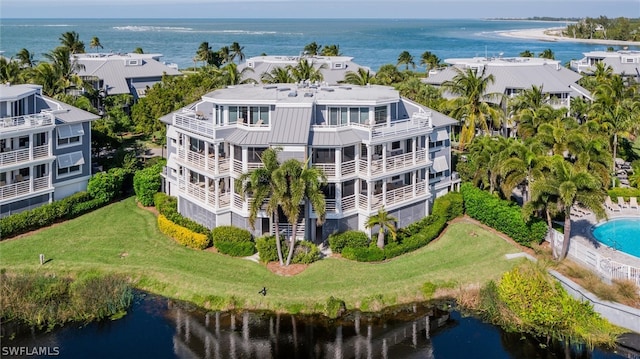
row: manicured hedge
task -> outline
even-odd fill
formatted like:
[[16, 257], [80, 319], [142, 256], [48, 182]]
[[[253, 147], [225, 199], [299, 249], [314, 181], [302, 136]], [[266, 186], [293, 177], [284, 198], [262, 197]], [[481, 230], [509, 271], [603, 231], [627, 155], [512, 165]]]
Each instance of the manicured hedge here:
[[349, 247], [353, 248], [362, 247], [367, 247], [370, 241], [366, 233], [359, 231], [353, 230], [349, 230], [344, 232], [331, 234], [328, 238], [329, 245], [333, 253], [341, 253], [344, 247]]
[[[258, 251], [260, 260], [261, 262], [266, 263], [274, 261], [278, 261], [277, 249], [275, 241], [275, 236], [265, 236], [256, 239], [256, 247]], [[281, 235], [281, 246], [283, 249], [287, 248], [285, 238]]]
[[204, 234], [210, 236], [210, 230], [204, 226], [183, 216], [177, 212], [177, 198], [169, 196], [161, 192], [154, 194], [154, 204], [159, 213], [163, 215], [168, 219], [173, 222], [194, 232]]
[[214, 247], [218, 249], [218, 252], [229, 255], [242, 257], [253, 255], [256, 251], [255, 244], [252, 239], [251, 233], [247, 230], [232, 226], [220, 226], [215, 228], [211, 231]]
[[150, 167], [137, 171], [134, 176], [133, 181], [133, 185], [137, 200], [144, 206], [150, 206], [154, 204], [154, 196], [160, 188], [161, 184], [161, 174], [164, 164], [162, 163], [158, 163]]
[[86, 192], [79, 192], [61, 200], [52, 202], [33, 209], [8, 216], [0, 219], [0, 239], [5, 239], [50, 225], [58, 221], [72, 218], [87, 212], [92, 209], [98, 208], [106, 203], [100, 199], [94, 199]]
[[102, 199], [105, 203], [114, 199], [120, 195], [122, 191], [122, 186], [126, 175], [126, 171], [120, 168], [114, 168], [106, 172], [98, 172], [89, 179], [87, 187], [87, 192], [94, 198]]
[[617, 203], [617, 197], [623, 197], [626, 202], [629, 202], [629, 197], [635, 197], [640, 199], [640, 189], [634, 188], [629, 187], [629, 188], [616, 187], [608, 190], [608, 194], [614, 203]]
[[466, 212], [469, 216], [507, 235], [520, 244], [526, 246], [530, 246], [532, 242], [541, 243], [547, 231], [547, 226], [545, 222], [537, 218], [535, 218], [526, 223], [523, 218], [521, 208], [515, 203], [498, 198], [485, 191], [479, 189], [468, 183], [462, 185], [461, 191], [464, 199]]
[[207, 235], [195, 232], [174, 223], [168, 219], [163, 215], [158, 215], [158, 225], [161, 232], [167, 235], [175, 240], [179, 243], [185, 246], [197, 249], [204, 249], [210, 246], [210, 241]]
[[432, 214], [404, 228], [398, 230], [397, 241], [386, 245], [384, 250], [379, 249], [373, 242], [370, 246], [364, 246], [354, 247], [346, 245], [342, 250], [342, 256], [345, 258], [363, 262], [381, 261], [414, 251], [426, 245], [438, 236], [445, 228], [448, 221], [459, 216], [463, 213], [463, 202], [461, 193], [452, 192], [444, 196], [437, 198], [434, 202], [432, 210]]

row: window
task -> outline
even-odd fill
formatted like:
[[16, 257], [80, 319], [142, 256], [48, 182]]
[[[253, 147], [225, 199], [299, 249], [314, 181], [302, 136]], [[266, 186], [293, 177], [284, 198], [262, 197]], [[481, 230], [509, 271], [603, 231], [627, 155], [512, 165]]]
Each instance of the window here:
[[262, 153], [268, 148], [249, 148], [248, 151], [248, 162], [251, 163], [261, 163], [261, 159]]
[[29, 136], [21, 136], [23, 137], [19, 137], [19, 148], [25, 148], [29, 146]]
[[400, 141], [394, 141], [396, 142], [392, 142], [391, 148], [392, 150], [396, 150], [401, 148], [400, 143]]
[[34, 146], [39, 146], [46, 145], [47, 143], [46, 137], [47, 139], [46, 133], [42, 132], [43, 133], [38, 133], [33, 135], [34, 142]]
[[344, 107], [340, 107], [336, 108], [330, 108], [329, 111], [329, 125], [334, 126], [343, 125], [347, 125], [348, 123], [348, 108]]
[[250, 109], [250, 116], [249, 123], [253, 125], [267, 125], [269, 122], [269, 106], [251, 106]]
[[71, 153], [59, 155], [57, 159], [58, 170], [57, 171], [58, 177], [64, 177], [73, 175], [78, 174], [82, 172], [82, 166], [85, 163], [83, 155], [81, 151]]
[[366, 107], [354, 107], [349, 109], [350, 113], [350, 122], [353, 123], [366, 124], [368, 123], [369, 115], [369, 109]]
[[62, 125], [57, 128], [57, 132], [58, 138], [57, 143], [60, 148], [60, 146], [64, 147], [69, 146], [76, 145], [81, 143], [81, 139], [84, 134], [84, 130], [82, 124], [73, 124], [69, 125]]
[[374, 120], [375, 118], [375, 124], [385, 124], [387, 121], [387, 107], [385, 106], [377, 106], [379, 107], [375, 107]]
[[237, 123], [238, 119], [238, 107], [236, 106], [230, 106], [229, 109], [229, 124], [233, 124]]

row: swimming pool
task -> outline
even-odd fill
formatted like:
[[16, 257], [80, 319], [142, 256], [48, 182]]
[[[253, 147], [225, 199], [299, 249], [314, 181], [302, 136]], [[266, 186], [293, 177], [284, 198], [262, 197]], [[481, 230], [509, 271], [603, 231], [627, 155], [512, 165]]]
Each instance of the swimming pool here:
[[640, 258], [640, 218], [619, 218], [610, 220], [602, 224], [595, 226], [592, 231], [594, 238], [605, 245], [615, 249]]

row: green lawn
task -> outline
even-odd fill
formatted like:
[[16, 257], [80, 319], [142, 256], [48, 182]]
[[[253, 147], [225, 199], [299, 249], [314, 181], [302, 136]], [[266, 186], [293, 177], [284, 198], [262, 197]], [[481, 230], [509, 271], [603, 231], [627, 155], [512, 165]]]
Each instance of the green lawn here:
[[[417, 251], [383, 263], [359, 263], [342, 259], [328, 258], [313, 264], [300, 274], [292, 277], [284, 277], [273, 274], [263, 265], [246, 260], [182, 247], [158, 231], [155, 216], [148, 211], [138, 208], [132, 197], [86, 215], [23, 238], [0, 242], [0, 267], [11, 272], [34, 270], [61, 273], [73, 273], [80, 270], [91, 269], [124, 273], [134, 281], [136, 287], [168, 297], [190, 301], [205, 307], [210, 300], [215, 308], [234, 299], [237, 304], [246, 308], [258, 308], [296, 312], [322, 309], [328, 297], [333, 296], [344, 300], [349, 308], [389, 305], [423, 299], [420, 290], [424, 282], [454, 281], [459, 284], [480, 283], [497, 277], [518, 263], [505, 260], [504, 254], [518, 251], [515, 247], [491, 233], [469, 223], [452, 224], [441, 239]], [[37, 260], [41, 252], [51, 260], [41, 267]], [[264, 286], [269, 289], [266, 297], [257, 293]]]

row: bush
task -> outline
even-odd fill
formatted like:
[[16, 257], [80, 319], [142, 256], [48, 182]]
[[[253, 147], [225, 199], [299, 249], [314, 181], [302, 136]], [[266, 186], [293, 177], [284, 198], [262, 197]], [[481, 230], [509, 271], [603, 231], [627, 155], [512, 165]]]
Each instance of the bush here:
[[329, 245], [332, 251], [336, 253], [341, 253], [344, 247], [358, 248], [359, 247], [367, 247], [369, 244], [369, 239], [366, 233], [359, 231], [354, 230], [350, 230], [341, 233], [337, 233], [331, 234], [328, 238]]
[[608, 189], [608, 194], [614, 203], [617, 203], [617, 198], [619, 197], [623, 197], [626, 202], [628, 202], [630, 197], [635, 197], [640, 198], [640, 189], [634, 188], [629, 187], [629, 188], [616, 187], [609, 190]]
[[221, 226], [215, 228], [211, 231], [214, 247], [218, 248], [218, 252], [233, 256], [241, 256], [239, 257], [250, 256], [256, 252], [255, 245], [252, 239], [251, 233], [247, 230], [232, 226]]
[[320, 259], [320, 252], [318, 248], [314, 243], [307, 241], [297, 241], [295, 246], [294, 251], [293, 257], [291, 262], [295, 264], [310, 264]]
[[515, 204], [509, 201], [502, 200], [485, 191], [479, 189], [468, 183], [464, 183], [461, 190], [467, 214], [471, 217], [480, 221], [480, 222], [504, 233], [520, 244], [526, 246], [531, 246], [532, 242], [537, 243], [541, 243], [545, 236], [547, 231], [547, 226], [545, 222], [539, 218], [535, 218], [528, 222], [524, 221], [521, 208]]
[[210, 240], [208, 236], [204, 234], [194, 232], [186, 228], [172, 222], [163, 215], [158, 215], [158, 225], [161, 232], [167, 235], [175, 240], [179, 243], [185, 246], [197, 249], [204, 249], [210, 246]]
[[[92, 197], [86, 192], [79, 192], [60, 200], [46, 204], [36, 208], [5, 217], [0, 219], [0, 239], [5, 239], [50, 225], [60, 220], [73, 218], [90, 210], [102, 206], [106, 202], [96, 201], [92, 201]], [[91, 202], [91, 204], [83, 205], [86, 202]]]
[[342, 252], [342, 256], [345, 258], [362, 262], [376, 262], [381, 261], [385, 259], [385, 254], [383, 250], [374, 245], [367, 247], [361, 247], [357, 248], [345, 247]]
[[159, 193], [154, 194], [154, 204], [158, 212], [174, 223], [186, 228], [194, 232], [204, 234], [210, 236], [211, 234], [209, 229], [202, 225], [179, 214], [177, 210], [177, 198], [169, 196], [164, 193], [159, 192]]
[[330, 318], [334, 319], [342, 316], [346, 311], [346, 305], [344, 301], [338, 298], [332, 296], [327, 299], [325, 310], [325, 314]]
[[121, 192], [125, 174], [123, 170], [115, 167], [107, 172], [101, 172], [97, 173], [90, 178], [87, 187], [87, 192], [94, 198], [101, 199], [106, 203], [116, 198]]
[[[256, 247], [258, 251], [260, 260], [261, 262], [266, 263], [274, 261], [278, 261], [277, 246], [276, 248], [275, 236], [264, 236], [256, 239]], [[286, 239], [281, 235], [281, 246], [283, 249], [286, 248]]]
[[160, 188], [161, 184], [161, 174], [163, 167], [162, 162], [155, 165], [136, 172], [133, 179], [133, 185], [137, 200], [144, 206], [150, 206], [154, 204], [154, 196]]

